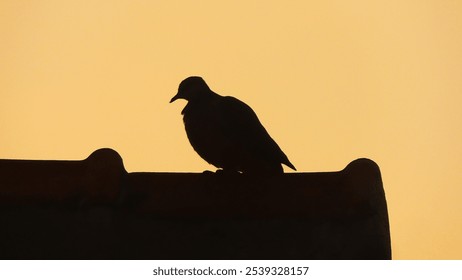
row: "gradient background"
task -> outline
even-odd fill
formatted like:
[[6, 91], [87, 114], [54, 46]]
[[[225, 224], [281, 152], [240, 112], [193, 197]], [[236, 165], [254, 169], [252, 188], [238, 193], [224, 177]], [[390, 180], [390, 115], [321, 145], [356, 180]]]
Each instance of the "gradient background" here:
[[83, 159], [97, 148], [112, 147], [122, 154], [127, 171], [201, 171], [212, 168], [196, 155], [186, 138], [180, 113], [185, 101], [168, 104], [182, 79], [191, 75], [203, 76], [211, 88], [220, 94], [238, 97], [254, 108], [263, 124], [299, 170], [303, 172], [340, 170], [357, 157], [369, 157], [380, 165], [387, 197], [391, 222], [394, 259], [462, 259], [462, 171], [462, 1], [437, 0], [431, 1], [248, 1], [135, 1], [131, 0], [85, 1], [36, 1], [0, 0], [0, 158], [33, 159]]

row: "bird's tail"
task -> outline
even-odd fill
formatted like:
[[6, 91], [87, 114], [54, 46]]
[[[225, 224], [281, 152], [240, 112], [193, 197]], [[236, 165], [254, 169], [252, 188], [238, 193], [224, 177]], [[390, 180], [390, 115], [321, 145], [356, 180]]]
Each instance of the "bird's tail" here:
[[294, 171], [298, 171], [297, 170], [293, 164], [287, 159], [289, 158], [286, 158], [282, 163], [287, 166], [294, 170]]

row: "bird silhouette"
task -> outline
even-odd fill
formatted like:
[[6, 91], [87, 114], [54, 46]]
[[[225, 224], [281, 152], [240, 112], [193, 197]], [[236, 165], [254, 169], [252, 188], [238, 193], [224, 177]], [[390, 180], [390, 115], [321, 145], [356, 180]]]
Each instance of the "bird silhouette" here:
[[296, 171], [294, 166], [277, 144], [270, 136], [259, 120], [254, 111], [245, 103], [231, 96], [222, 96], [212, 91], [201, 77], [193, 76], [187, 78], [180, 83], [178, 93], [171, 99], [170, 103], [178, 99], [184, 99], [189, 101], [182, 111], [183, 119], [187, 136], [194, 150], [208, 163], [229, 172], [240, 172], [248, 174], [279, 174], [283, 173], [282, 163]]

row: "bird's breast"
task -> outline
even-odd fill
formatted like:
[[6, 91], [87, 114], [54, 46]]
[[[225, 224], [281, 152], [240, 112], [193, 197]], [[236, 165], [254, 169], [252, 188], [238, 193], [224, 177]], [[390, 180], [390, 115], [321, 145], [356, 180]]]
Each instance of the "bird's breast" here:
[[227, 140], [220, 125], [219, 117], [215, 111], [205, 106], [190, 106], [185, 109], [183, 119], [187, 135], [190, 142], [195, 151], [206, 161], [216, 166], [221, 166], [222, 156], [227, 144]]

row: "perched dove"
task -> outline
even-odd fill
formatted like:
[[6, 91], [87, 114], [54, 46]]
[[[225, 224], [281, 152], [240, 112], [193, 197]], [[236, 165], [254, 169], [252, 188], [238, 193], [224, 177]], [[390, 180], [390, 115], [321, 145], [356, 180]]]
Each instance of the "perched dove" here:
[[259, 120], [254, 111], [245, 103], [231, 96], [222, 96], [212, 91], [201, 77], [192, 76], [187, 78], [180, 83], [178, 93], [171, 99], [170, 103], [178, 99], [184, 99], [188, 101], [182, 112], [185, 127], [188, 138], [195, 151], [207, 162], [225, 171], [236, 172], [242, 172], [248, 174], [279, 174], [284, 172], [281, 163], [295, 170], [296, 169], [274, 140], [270, 136]]

